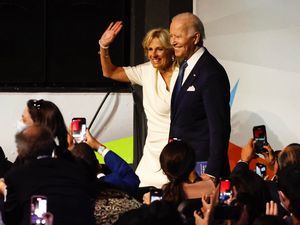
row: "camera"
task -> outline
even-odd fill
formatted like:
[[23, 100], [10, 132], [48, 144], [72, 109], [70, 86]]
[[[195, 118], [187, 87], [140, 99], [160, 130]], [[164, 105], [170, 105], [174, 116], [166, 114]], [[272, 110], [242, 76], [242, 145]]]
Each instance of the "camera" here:
[[267, 170], [266, 165], [265, 165], [261, 163], [256, 163], [255, 172], [256, 174], [263, 178], [266, 176], [266, 172]]
[[46, 224], [46, 220], [43, 217], [43, 216], [47, 211], [47, 199], [45, 196], [37, 195], [33, 195], [31, 198], [31, 209], [30, 224], [33, 225], [41, 225]]
[[254, 126], [253, 129], [253, 137], [255, 142], [254, 149], [255, 147], [255, 152], [258, 154], [268, 151], [265, 148], [264, 150], [264, 146], [268, 145], [267, 138], [266, 129], [264, 125], [260, 125], [258, 126]]
[[231, 186], [231, 184], [230, 180], [226, 179], [222, 179], [220, 182], [219, 199], [219, 204], [225, 205], [229, 205], [229, 202], [232, 198], [232, 194], [233, 194]]
[[218, 198], [219, 202], [216, 206], [214, 212], [214, 219], [219, 220], [236, 220], [239, 218], [240, 214], [240, 207], [237, 206], [232, 203], [236, 202], [233, 199], [233, 193], [231, 184], [230, 180], [226, 179], [221, 179], [219, 187], [219, 194]]
[[152, 203], [154, 201], [163, 199], [162, 198], [162, 190], [160, 189], [154, 189], [154, 188], [150, 190], [150, 202]]
[[86, 139], [86, 119], [84, 118], [76, 117], [78, 118], [73, 118], [71, 124], [72, 135], [75, 141], [75, 143], [80, 143], [85, 141]]
[[200, 162], [196, 162], [195, 170], [198, 175], [199, 176], [201, 176], [204, 172], [205, 174], [205, 172], [207, 165], [207, 161], [198, 161]]

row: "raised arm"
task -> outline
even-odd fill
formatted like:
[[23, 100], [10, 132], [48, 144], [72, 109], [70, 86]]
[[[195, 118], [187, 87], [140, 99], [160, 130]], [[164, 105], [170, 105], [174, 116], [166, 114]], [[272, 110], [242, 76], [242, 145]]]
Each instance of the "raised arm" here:
[[106, 147], [94, 138], [90, 133], [88, 129], [87, 130], [86, 135], [87, 139], [86, 143], [91, 147], [96, 150], [98, 149], [98, 151], [104, 158], [105, 164], [111, 171], [111, 173], [107, 175], [100, 178], [100, 181], [130, 193], [136, 193], [140, 183], [140, 181], [138, 177], [130, 166], [122, 158], [112, 151], [107, 151], [107, 149], [105, 154], [102, 154], [105, 152], [99, 152], [99, 147], [102, 146], [106, 149]]
[[123, 68], [119, 66], [115, 66], [111, 61], [111, 60], [109, 52], [109, 48], [110, 44], [114, 41], [116, 37], [121, 30], [123, 26], [122, 21], [118, 21], [114, 23], [113, 22], [111, 23], [110, 24], [106, 30], [102, 35], [99, 41], [100, 49], [100, 58], [103, 74], [106, 77], [117, 81], [124, 82], [129, 82], [129, 80]]

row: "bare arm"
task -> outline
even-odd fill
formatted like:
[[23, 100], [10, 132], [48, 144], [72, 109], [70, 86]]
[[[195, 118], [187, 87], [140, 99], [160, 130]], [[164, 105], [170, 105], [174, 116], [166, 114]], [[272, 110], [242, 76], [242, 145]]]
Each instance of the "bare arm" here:
[[129, 82], [129, 80], [123, 68], [119, 66], [115, 66], [111, 61], [110, 55], [109, 52], [109, 45], [113, 42], [115, 38], [121, 30], [123, 26], [122, 21], [118, 21], [114, 23], [112, 21], [108, 27], [101, 37], [99, 41], [100, 49], [100, 58], [103, 74], [105, 77], [118, 81], [125, 82]]

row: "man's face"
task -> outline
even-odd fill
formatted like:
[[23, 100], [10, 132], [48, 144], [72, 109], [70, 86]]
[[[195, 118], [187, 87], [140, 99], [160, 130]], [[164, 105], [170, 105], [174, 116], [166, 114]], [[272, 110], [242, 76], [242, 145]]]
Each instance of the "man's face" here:
[[176, 20], [173, 20], [170, 26], [170, 41], [174, 49], [175, 55], [178, 58], [186, 60], [189, 59], [192, 54], [193, 54], [196, 47], [195, 42], [195, 37], [196, 31], [195, 34], [194, 34], [188, 30], [187, 20], [178, 19], [174, 19]]

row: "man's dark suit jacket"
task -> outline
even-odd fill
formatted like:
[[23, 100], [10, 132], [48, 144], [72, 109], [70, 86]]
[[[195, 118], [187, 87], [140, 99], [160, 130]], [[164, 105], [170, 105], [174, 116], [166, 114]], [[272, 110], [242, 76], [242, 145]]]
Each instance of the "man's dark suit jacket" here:
[[91, 199], [92, 193], [89, 188], [90, 180], [85, 171], [80, 165], [74, 162], [61, 159], [47, 158], [42, 159], [36, 159], [23, 165], [18, 165], [10, 170], [5, 177], [5, 181], [7, 185], [7, 199], [4, 205], [4, 212], [3, 217], [5, 224], [10, 225], [17, 224], [26, 225], [30, 224], [30, 199], [32, 195], [44, 195], [47, 197], [48, 211], [54, 215], [54, 225], [80, 225], [84, 224], [89, 225], [94, 224], [93, 213], [93, 207]]
[[229, 176], [229, 165], [227, 152], [230, 134], [230, 108], [229, 104], [230, 98], [230, 84], [225, 70], [211, 54], [206, 49], [183, 84], [175, 100], [173, 91], [171, 106], [171, 115], [170, 138], [179, 138], [183, 140], [195, 150], [197, 161], [208, 161], [207, 167], [205, 172], [216, 177], [225, 176]]

